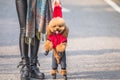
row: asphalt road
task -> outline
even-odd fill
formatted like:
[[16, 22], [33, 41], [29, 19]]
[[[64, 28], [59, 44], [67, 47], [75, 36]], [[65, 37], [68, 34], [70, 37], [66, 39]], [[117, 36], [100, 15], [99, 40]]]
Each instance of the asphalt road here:
[[[63, 12], [63, 18], [64, 18], [66, 22], [68, 27], [70, 28], [70, 32], [68, 41], [67, 54], [67, 64], [68, 76], [68, 80], [120, 80], [120, 28], [120, 14], [116, 11], [109, 5], [103, 0], [61, 0], [64, 8], [68, 10]], [[20, 55], [18, 42], [19, 34], [19, 27], [17, 15], [16, 11], [15, 2], [14, 0], [0, 0], [0, 80], [20, 80], [19, 77], [19, 70], [17, 67], [18, 62], [19, 63], [20, 59]], [[45, 42], [41, 42], [39, 52], [39, 59], [41, 72], [44, 72], [46, 76], [46, 80], [52, 79], [51, 78], [50, 73], [49, 73], [51, 69], [51, 52], [47, 57], [43, 55], [44, 51], [43, 50], [43, 43]], [[58, 79], [61, 80], [61, 77], [58, 73]], [[115, 0], [119, 5], [119, 1]]]

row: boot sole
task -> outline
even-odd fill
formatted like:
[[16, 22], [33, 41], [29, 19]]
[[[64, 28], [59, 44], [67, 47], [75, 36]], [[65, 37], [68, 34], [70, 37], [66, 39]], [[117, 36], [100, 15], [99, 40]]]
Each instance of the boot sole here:
[[21, 80], [30, 80], [30, 78], [28, 77], [21, 77]]
[[44, 76], [43, 72], [41, 76], [37, 76], [33, 74], [31, 74], [31, 78], [40, 79], [45, 79], [45, 74]]

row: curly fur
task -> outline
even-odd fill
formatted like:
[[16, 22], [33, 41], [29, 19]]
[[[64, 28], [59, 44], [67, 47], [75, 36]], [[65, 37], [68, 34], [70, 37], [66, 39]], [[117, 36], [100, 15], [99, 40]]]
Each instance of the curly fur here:
[[61, 70], [60, 74], [61, 72], [61, 75], [66, 75], [67, 73], [67, 71], [65, 70]]
[[53, 74], [57, 74], [58, 72], [58, 70], [51, 70], [50, 74], [51, 72], [52, 76]]

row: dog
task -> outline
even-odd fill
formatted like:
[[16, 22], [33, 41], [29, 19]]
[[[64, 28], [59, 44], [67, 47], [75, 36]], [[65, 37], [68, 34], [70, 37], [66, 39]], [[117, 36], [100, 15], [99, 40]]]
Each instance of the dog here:
[[[53, 18], [50, 22], [46, 30], [47, 31], [47, 35], [45, 36], [47, 36], [47, 40], [44, 45], [44, 48], [46, 52], [47, 53], [53, 49], [54, 51], [54, 55], [56, 59], [58, 64], [60, 63], [60, 57], [63, 57], [59, 55], [63, 55], [61, 54], [65, 51], [67, 44], [67, 39], [69, 31], [68, 27], [67, 27], [63, 18], [57, 17], [58, 18]], [[59, 39], [58, 41], [56, 40]]]
[[[51, 74], [55, 77], [53, 78], [54, 80], [57, 72], [58, 72], [57, 70], [57, 66], [55, 66], [53, 65], [60, 64], [61, 64], [61, 59], [63, 64], [61, 67], [61, 74], [66, 77], [67, 72], [66, 69], [66, 60], [65, 56], [66, 58], [65, 52], [67, 44], [67, 40], [69, 31], [69, 28], [67, 27], [65, 22], [63, 18], [59, 17], [56, 17], [52, 19], [49, 23], [47, 28], [46, 29], [47, 34], [46, 37], [47, 37], [46, 41], [44, 45], [45, 53], [46, 51], [45, 55], [49, 55], [48, 54], [52, 49], [53, 51], [53, 58], [56, 58], [51, 60], [53, 61], [52, 63], [53, 67], [52, 65], [53, 71], [52, 69]], [[57, 63], [54, 63], [55, 62]]]

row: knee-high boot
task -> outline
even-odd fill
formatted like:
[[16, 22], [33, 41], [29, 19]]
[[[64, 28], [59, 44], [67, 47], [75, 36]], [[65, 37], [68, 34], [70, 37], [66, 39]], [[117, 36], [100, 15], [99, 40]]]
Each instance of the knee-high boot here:
[[37, 68], [37, 64], [39, 64], [38, 59], [38, 53], [40, 40], [39, 40], [35, 37], [34, 41], [34, 45], [31, 45], [31, 62], [30, 60], [31, 64], [30, 62], [31, 69], [31, 73], [30, 73], [32, 78], [44, 79], [44, 73], [41, 73], [38, 67]]
[[22, 61], [19, 63], [19, 66], [22, 66], [21, 70], [20, 74], [21, 72], [21, 80], [30, 80], [29, 77], [30, 68], [29, 63], [30, 63], [28, 55], [28, 44], [25, 43], [25, 35], [24, 31], [26, 30], [22, 29], [24, 30], [21, 30], [19, 41], [19, 44], [21, 56]]
[[20, 74], [21, 72], [21, 80], [30, 80], [29, 77], [29, 69], [30, 71], [29, 67], [29, 63], [28, 50], [28, 44], [25, 43], [25, 30], [26, 22], [27, 8], [27, 0], [16, 0], [16, 7], [18, 15], [19, 22], [20, 26], [20, 34], [19, 41], [19, 45], [21, 56], [21, 58], [22, 60], [18, 66], [22, 66], [21, 70]]

